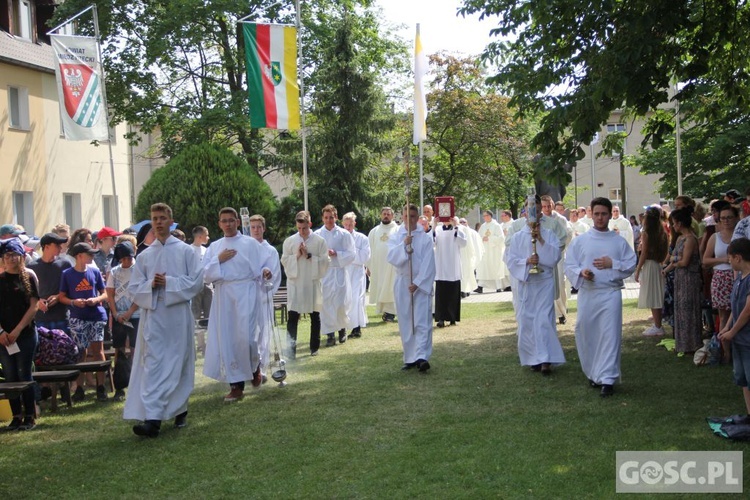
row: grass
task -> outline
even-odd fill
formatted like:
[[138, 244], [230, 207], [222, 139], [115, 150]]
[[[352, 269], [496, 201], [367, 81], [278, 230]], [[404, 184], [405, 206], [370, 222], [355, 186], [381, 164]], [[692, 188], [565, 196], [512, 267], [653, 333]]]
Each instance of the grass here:
[[[749, 445], [716, 438], [705, 423], [705, 417], [742, 413], [743, 403], [728, 366], [695, 367], [692, 362], [656, 346], [658, 339], [640, 337], [648, 314], [628, 300], [624, 312], [623, 380], [612, 399], [600, 399], [581, 373], [574, 343], [575, 302], [567, 323], [559, 331], [568, 362], [546, 379], [518, 365], [514, 320], [510, 303], [464, 304], [460, 326], [434, 330], [433, 369], [427, 374], [400, 371], [401, 349], [396, 325], [382, 323], [374, 314], [362, 338], [322, 351], [316, 359], [303, 354], [289, 368], [288, 387], [279, 390], [271, 380], [259, 390], [247, 389], [245, 400], [228, 406], [221, 401], [228, 387], [198, 375], [190, 406], [189, 426], [179, 432], [167, 424], [158, 440], [137, 439], [122, 418], [122, 403], [98, 404], [90, 400], [42, 417], [37, 431], [0, 434], [0, 490], [3, 498], [484, 498], [548, 497], [553, 498], [606, 498], [615, 496], [615, 452], [619, 450], [749, 450]], [[308, 323], [300, 324], [300, 339], [307, 339]]]

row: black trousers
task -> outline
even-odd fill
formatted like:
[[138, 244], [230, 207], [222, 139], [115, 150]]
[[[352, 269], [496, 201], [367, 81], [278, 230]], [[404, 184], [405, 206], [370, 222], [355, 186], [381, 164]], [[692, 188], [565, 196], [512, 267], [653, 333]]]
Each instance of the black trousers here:
[[437, 280], [435, 283], [435, 321], [460, 321], [460, 311], [461, 305], [460, 288], [460, 281], [443, 281]]
[[[310, 313], [311, 322], [310, 347], [311, 352], [315, 352], [319, 350], [321, 339], [321, 330], [320, 315], [318, 311]], [[295, 311], [288, 311], [287, 330], [293, 341], [293, 345], [296, 346], [297, 342], [297, 332], [300, 313]]]

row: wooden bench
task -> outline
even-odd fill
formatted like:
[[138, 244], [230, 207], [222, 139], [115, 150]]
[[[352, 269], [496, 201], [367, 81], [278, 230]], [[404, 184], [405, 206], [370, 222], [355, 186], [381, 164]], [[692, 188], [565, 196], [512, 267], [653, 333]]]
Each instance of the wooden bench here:
[[10, 399], [18, 397], [28, 388], [32, 386], [35, 382], [23, 381], [21, 382], [4, 382], [0, 383], [0, 399]]
[[57, 411], [57, 396], [58, 388], [61, 388], [61, 397], [67, 403], [68, 409], [72, 407], [71, 389], [70, 384], [77, 379], [80, 374], [80, 370], [54, 370], [52, 371], [36, 371], [33, 375], [35, 381], [40, 384], [49, 384], [52, 394], [51, 411]]
[[280, 319], [280, 323], [283, 324], [287, 321], [288, 317], [287, 304], [287, 287], [280, 287], [273, 297], [273, 303], [274, 311], [280, 311], [281, 318]]
[[111, 390], [114, 386], [112, 376], [112, 359], [102, 361], [92, 361], [66, 365], [44, 366], [37, 366], [36, 368], [38, 372], [48, 371], [77, 370], [84, 373], [104, 372], [106, 380], [107, 380]]

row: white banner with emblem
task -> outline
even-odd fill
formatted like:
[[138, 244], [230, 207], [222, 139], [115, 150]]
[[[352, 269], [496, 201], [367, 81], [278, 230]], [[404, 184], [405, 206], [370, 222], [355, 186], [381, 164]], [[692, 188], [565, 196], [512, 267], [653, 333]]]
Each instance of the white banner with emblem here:
[[69, 140], [96, 140], [105, 141], [109, 139], [104, 107], [102, 71], [98, 56], [98, 48], [95, 38], [79, 36], [51, 35], [51, 42], [56, 63], [55, 68], [62, 123], [65, 138]]

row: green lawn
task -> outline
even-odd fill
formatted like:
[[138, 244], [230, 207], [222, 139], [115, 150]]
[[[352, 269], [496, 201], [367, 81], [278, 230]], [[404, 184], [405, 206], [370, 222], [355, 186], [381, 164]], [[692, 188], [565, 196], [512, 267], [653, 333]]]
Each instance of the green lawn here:
[[[402, 357], [396, 324], [382, 324], [374, 314], [362, 337], [322, 351], [315, 359], [303, 348], [297, 361], [289, 366], [288, 387], [280, 389], [271, 381], [259, 390], [247, 389], [245, 400], [228, 406], [221, 401], [228, 387], [198, 376], [190, 407], [189, 427], [178, 431], [165, 424], [159, 439], [145, 440], [132, 435], [131, 423], [121, 420], [122, 404], [87, 401], [53, 415], [44, 414], [36, 431], [0, 434], [0, 498], [421, 498], [614, 497], [616, 450], [749, 450], [748, 445], [729, 442], [712, 435], [704, 418], [743, 412], [743, 403], [728, 366], [695, 367], [692, 362], [656, 346], [658, 339], [640, 337], [649, 313], [626, 302], [623, 378], [613, 398], [601, 399], [587, 384], [578, 364], [573, 335], [575, 308], [560, 333], [568, 362], [547, 378], [518, 366], [514, 320], [510, 304], [464, 304], [460, 326], [435, 329], [430, 373], [400, 372]], [[307, 339], [308, 323], [300, 324], [300, 338]]]

